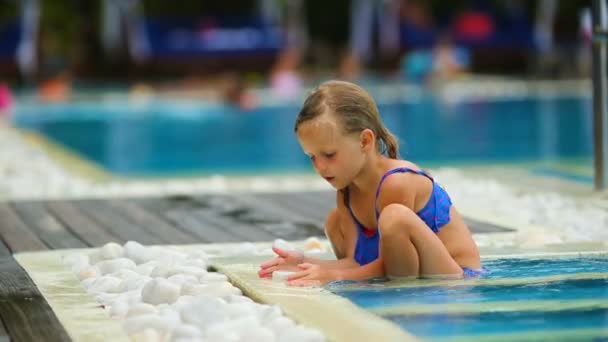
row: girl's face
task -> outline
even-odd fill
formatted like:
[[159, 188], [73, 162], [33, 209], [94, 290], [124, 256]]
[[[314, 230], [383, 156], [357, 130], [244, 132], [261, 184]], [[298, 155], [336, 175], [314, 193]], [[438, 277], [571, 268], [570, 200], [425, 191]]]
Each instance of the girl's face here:
[[344, 134], [343, 130], [333, 115], [323, 114], [311, 120], [303, 122], [298, 128], [297, 135], [300, 144], [305, 154], [309, 156], [316, 172], [325, 179], [336, 189], [342, 189], [349, 185], [359, 173], [363, 166], [365, 159], [364, 149], [362, 147], [359, 134], [355, 133], [349, 134]]

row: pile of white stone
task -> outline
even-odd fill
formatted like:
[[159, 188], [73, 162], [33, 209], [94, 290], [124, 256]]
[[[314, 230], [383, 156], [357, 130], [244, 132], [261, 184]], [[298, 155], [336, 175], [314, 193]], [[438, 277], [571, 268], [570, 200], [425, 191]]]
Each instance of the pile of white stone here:
[[283, 315], [280, 307], [260, 304], [242, 295], [241, 291], [230, 283], [225, 275], [207, 270], [209, 256], [201, 251], [187, 254], [169, 247], [145, 246], [130, 240], [124, 246], [114, 243], [109, 243], [89, 254], [72, 254], [64, 256], [64, 264], [80, 278], [82, 286], [102, 304], [112, 318], [121, 319], [125, 332], [135, 341], [324, 341], [324, 337], [319, 331], [299, 325]]

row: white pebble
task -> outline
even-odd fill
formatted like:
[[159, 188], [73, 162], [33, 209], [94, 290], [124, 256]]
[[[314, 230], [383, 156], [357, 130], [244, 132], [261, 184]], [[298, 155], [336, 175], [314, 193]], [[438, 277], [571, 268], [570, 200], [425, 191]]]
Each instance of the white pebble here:
[[274, 319], [270, 321], [265, 323], [266, 326], [273, 331], [279, 336], [281, 335], [287, 330], [291, 329], [297, 325], [290, 319], [284, 316], [282, 316]]
[[124, 317], [127, 313], [129, 310], [129, 305], [126, 300], [116, 300], [111, 306], [110, 312], [110, 316], [113, 317]]
[[142, 275], [146, 276], [150, 276], [150, 275], [152, 271], [158, 264], [158, 262], [153, 260], [148, 262], [137, 265], [134, 271]]
[[143, 287], [142, 292], [142, 301], [146, 303], [152, 304], [171, 303], [175, 302], [179, 296], [180, 292], [180, 286], [170, 282], [168, 280], [161, 278], [156, 278], [151, 280]]
[[154, 259], [156, 255], [155, 254], [153, 249], [144, 246], [137, 242], [133, 241], [127, 241], [124, 246], [124, 252], [126, 257], [131, 259], [137, 264], [145, 263]]
[[107, 292], [112, 293], [117, 291], [120, 284], [122, 280], [118, 278], [110, 276], [104, 276], [96, 278], [91, 278], [94, 280], [90, 284], [87, 290], [90, 292], [96, 293]]
[[229, 278], [225, 275], [221, 273], [213, 272], [209, 272], [199, 277], [200, 282], [204, 283], [219, 282], [227, 282]]
[[182, 286], [185, 284], [193, 284], [198, 283], [198, 278], [195, 276], [188, 274], [175, 274], [170, 276], [167, 280], [175, 284]]
[[180, 339], [198, 339], [202, 338], [202, 332], [197, 326], [189, 324], [181, 324], [176, 327], [172, 330], [171, 337], [172, 341]]
[[227, 316], [224, 309], [226, 303], [218, 298], [205, 295], [197, 297], [192, 301], [182, 307], [180, 312], [182, 320], [187, 323], [195, 325], [202, 329], [204, 329], [209, 326], [216, 323], [222, 322], [227, 319]]
[[102, 261], [96, 264], [95, 264], [104, 275], [119, 271], [119, 270], [124, 269], [135, 270], [136, 264], [132, 260], [125, 258], [114, 259], [110, 260]]
[[118, 288], [119, 291], [125, 291], [140, 290], [153, 278], [145, 276], [140, 276], [138, 277], [133, 277], [126, 279], [122, 280], [122, 281]]
[[257, 327], [250, 331], [246, 332], [246, 336], [248, 341], [261, 341], [272, 342], [276, 341], [276, 337], [275, 333], [271, 330], [267, 328], [263, 327]]
[[274, 271], [272, 274], [272, 280], [278, 282], [286, 282], [288, 277], [296, 272], [290, 271]]
[[181, 289], [181, 295], [197, 296], [199, 295], [206, 294], [208, 290], [209, 286], [210, 285], [204, 284], [195, 284], [189, 283], [191, 284], [184, 284]]
[[150, 304], [144, 303], [139, 303], [131, 306], [126, 314], [127, 317], [137, 316], [141, 315], [152, 314], [156, 314], [158, 313], [158, 309], [154, 306]]
[[156, 315], [149, 314], [147, 315], [141, 315], [128, 317], [123, 324], [123, 328], [126, 333], [130, 335], [147, 329], [153, 329], [159, 332], [163, 335], [168, 331], [170, 327], [170, 323], [163, 317]]
[[105, 244], [100, 250], [100, 254], [101, 258], [105, 260], [112, 259], [120, 258], [124, 256], [124, 248], [120, 245], [114, 242], [112, 242]]

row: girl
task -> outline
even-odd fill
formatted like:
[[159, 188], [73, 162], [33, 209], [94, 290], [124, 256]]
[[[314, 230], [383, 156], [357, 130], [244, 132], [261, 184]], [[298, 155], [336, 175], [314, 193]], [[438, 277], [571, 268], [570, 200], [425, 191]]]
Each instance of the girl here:
[[275, 270], [296, 270], [287, 280], [290, 285], [315, 285], [335, 280], [360, 280], [385, 276], [419, 276], [444, 275], [460, 277], [477, 274], [481, 268], [479, 252], [468, 228], [444, 189], [437, 184], [430, 175], [411, 162], [398, 159], [398, 142], [382, 122], [375, 102], [367, 92], [355, 84], [339, 81], [330, 81], [322, 84], [309, 95], [296, 119], [295, 131], [302, 149], [310, 158], [316, 172], [329, 182], [337, 190], [336, 207], [328, 215], [325, 225], [325, 233], [332, 245], [337, 260], [321, 260], [308, 257], [299, 252], [272, 248], [278, 256], [260, 265], [259, 277], [270, 277]]

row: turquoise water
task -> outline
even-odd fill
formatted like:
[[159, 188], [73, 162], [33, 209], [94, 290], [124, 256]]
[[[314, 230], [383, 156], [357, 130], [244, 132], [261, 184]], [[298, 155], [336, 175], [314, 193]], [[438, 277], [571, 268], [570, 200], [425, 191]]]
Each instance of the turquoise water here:
[[420, 280], [406, 280], [385, 282], [335, 283], [329, 285], [328, 290], [345, 297], [362, 307], [382, 316], [421, 338], [435, 341], [466, 339], [512, 338], [516, 340], [550, 340], [551, 334], [568, 333], [572, 340], [604, 340], [608, 338], [608, 257], [581, 257], [577, 258], [538, 259], [500, 259], [487, 261], [483, 264], [490, 272], [479, 278], [456, 281]]
[[[74, 152], [114, 173], [126, 175], [157, 175], [187, 173], [312, 171], [309, 160], [302, 152], [293, 133], [293, 124], [300, 103], [264, 105], [250, 111], [243, 111], [228, 105], [214, 105], [195, 102], [154, 100], [146, 103], [130, 103], [125, 99], [54, 104], [21, 103], [17, 108], [15, 121], [17, 126], [39, 132]], [[387, 125], [401, 140], [402, 156], [425, 165], [476, 162], [552, 161], [575, 158], [591, 162], [591, 99], [576, 97], [533, 97], [452, 103], [445, 103], [430, 95], [424, 95], [414, 101], [379, 102], [379, 109]]]

